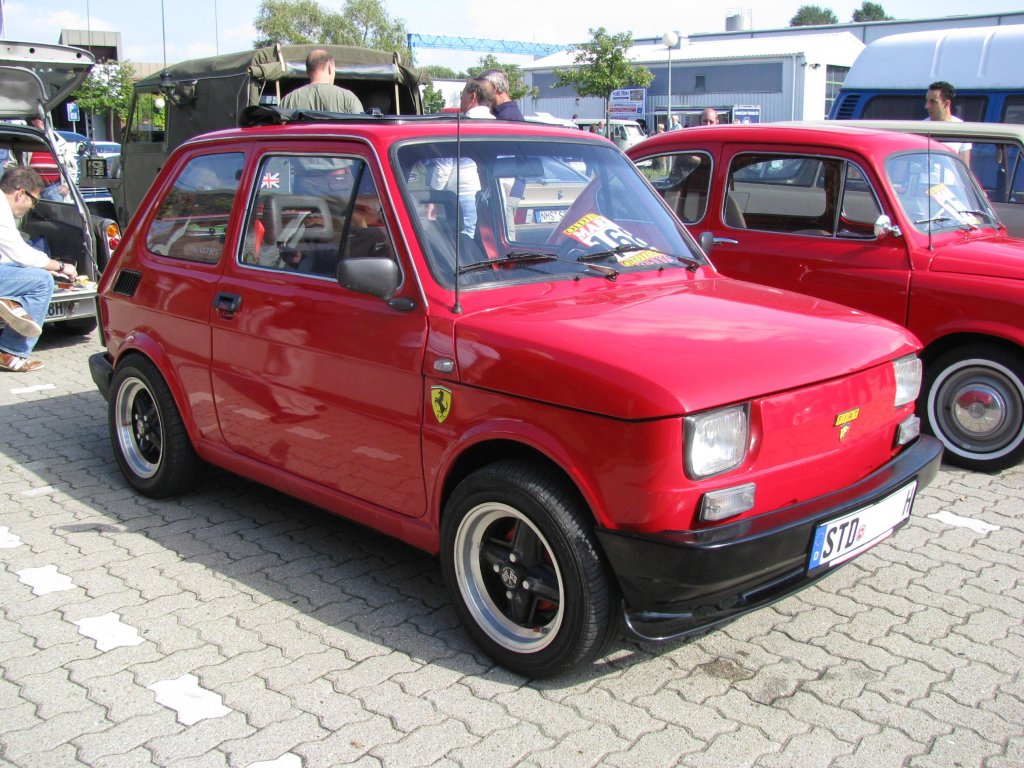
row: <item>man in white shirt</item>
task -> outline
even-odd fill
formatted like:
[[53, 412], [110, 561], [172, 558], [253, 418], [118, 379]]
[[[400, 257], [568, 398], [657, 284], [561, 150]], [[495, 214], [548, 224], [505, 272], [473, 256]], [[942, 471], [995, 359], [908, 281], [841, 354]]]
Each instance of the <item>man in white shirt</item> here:
[[[929, 115], [924, 121], [940, 121], [963, 122], [962, 119], [953, 114], [952, 103], [956, 93], [954, 88], [950, 83], [943, 81], [936, 81], [930, 85], [926, 94], [925, 108]], [[965, 162], [969, 164], [972, 144], [961, 142], [942, 142], [947, 146], [962, 157]]]
[[16, 223], [37, 204], [44, 185], [39, 175], [28, 166], [10, 169], [0, 180], [0, 282], [0, 317], [6, 324], [0, 335], [0, 371], [29, 372], [43, 368], [43, 362], [28, 358], [40, 334], [54, 288], [53, 273], [62, 273], [72, 279], [78, 276], [75, 266], [49, 257], [26, 243]]

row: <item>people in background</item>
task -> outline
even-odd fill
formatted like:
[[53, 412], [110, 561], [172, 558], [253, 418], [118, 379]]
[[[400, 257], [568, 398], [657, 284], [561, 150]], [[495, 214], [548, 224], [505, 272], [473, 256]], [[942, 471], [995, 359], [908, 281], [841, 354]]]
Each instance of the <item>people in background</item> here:
[[[953, 103], [956, 93], [954, 86], [945, 81], [936, 81], [930, 85], [926, 93], [925, 108], [929, 115], [924, 121], [940, 121], [963, 122], [962, 119], [953, 114]], [[972, 144], [963, 142], [945, 142], [946, 146], [961, 156], [969, 164]]]
[[701, 119], [701, 125], [719, 125], [719, 119], [717, 111], [712, 108], [707, 108], [702, 112]]
[[[55, 150], [56, 161], [63, 166], [67, 174], [72, 180], [77, 181], [79, 168], [77, 155], [71, 144], [58, 134], [54, 133], [52, 137]], [[44, 187], [41, 195], [42, 199], [59, 202], [70, 202], [70, 191], [65, 181], [61, 178], [57, 181]], [[41, 117], [36, 116], [29, 119], [29, 123], [38, 130], [45, 132], [45, 123]]]
[[506, 73], [501, 70], [493, 69], [483, 72], [480, 76], [488, 81], [494, 89], [493, 105], [491, 109], [493, 116], [498, 120], [524, 121], [525, 118], [516, 102], [512, 100], [509, 94], [509, 83]]
[[310, 80], [308, 84], [294, 90], [284, 96], [281, 101], [280, 108], [295, 110], [303, 109], [307, 110], [354, 114], [363, 112], [363, 107], [358, 97], [352, 92], [335, 84], [335, 62], [333, 56], [325, 49], [315, 49], [308, 54], [306, 61], [306, 69]]
[[682, 127], [679, 116], [674, 114], [671, 117], [669, 129], [667, 130], [673, 131], [681, 129]]

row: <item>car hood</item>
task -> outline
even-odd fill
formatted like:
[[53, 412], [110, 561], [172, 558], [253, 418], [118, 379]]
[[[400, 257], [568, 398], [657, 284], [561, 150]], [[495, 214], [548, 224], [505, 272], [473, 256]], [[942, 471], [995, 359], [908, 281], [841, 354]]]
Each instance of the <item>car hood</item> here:
[[984, 238], [973, 237], [968, 235], [965, 239], [939, 248], [931, 262], [929, 269], [933, 272], [940, 272], [1024, 280], [1024, 240], [1005, 236], [996, 236]]
[[809, 385], [869, 367], [917, 349], [917, 340], [903, 328], [864, 313], [814, 298], [724, 278], [714, 278], [681, 283], [674, 291], [659, 283], [652, 287], [619, 285], [580, 296], [529, 301], [463, 316], [456, 324], [456, 350], [460, 379], [467, 385], [500, 391], [524, 398], [626, 419], [645, 419], [684, 414]]
[[85, 50], [68, 46], [47, 44], [4, 41], [0, 47], [0, 119], [23, 118], [38, 114], [40, 105], [45, 112], [49, 112], [71, 94], [86, 78], [95, 62], [94, 56]]

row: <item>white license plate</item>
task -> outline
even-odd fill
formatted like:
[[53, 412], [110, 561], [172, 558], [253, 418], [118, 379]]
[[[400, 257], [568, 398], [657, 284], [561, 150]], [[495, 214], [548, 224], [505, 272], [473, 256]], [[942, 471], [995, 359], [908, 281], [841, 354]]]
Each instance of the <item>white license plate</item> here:
[[563, 210], [540, 210], [536, 212], [536, 223], [556, 223], [560, 222], [563, 216], [564, 212]]
[[889, 536], [900, 523], [909, 517], [917, 485], [916, 481], [874, 504], [818, 526], [815, 532], [807, 573], [813, 573], [821, 569], [835, 566], [856, 556]]
[[52, 304], [48, 307], [46, 317], [49, 318], [63, 318], [66, 314], [66, 307], [64, 303]]

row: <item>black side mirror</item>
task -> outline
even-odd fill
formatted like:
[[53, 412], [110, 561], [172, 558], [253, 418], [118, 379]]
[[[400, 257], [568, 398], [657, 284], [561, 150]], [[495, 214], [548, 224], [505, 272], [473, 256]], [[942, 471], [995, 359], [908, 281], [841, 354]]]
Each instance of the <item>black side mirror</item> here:
[[397, 263], [391, 257], [354, 257], [341, 259], [338, 264], [336, 276], [339, 284], [346, 289], [379, 297], [389, 301], [401, 283], [401, 274]]

